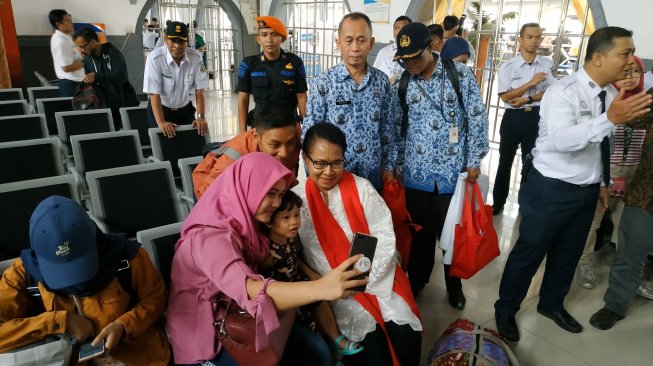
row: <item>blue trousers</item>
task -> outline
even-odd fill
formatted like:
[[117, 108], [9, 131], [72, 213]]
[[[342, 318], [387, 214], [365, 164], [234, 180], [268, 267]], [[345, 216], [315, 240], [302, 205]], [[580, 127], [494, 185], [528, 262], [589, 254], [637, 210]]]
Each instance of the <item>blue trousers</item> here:
[[563, 309], [563, 301], [569, 290], [579, 258], [582, 254], [585, 242], [596, 207], [598, 197], [599, 183], [583, 187], [543, 176], [536, 168], [532, 168], [520, 190], [518, 198], [522, 220], [519, 229], [519, 237], [512, 251], [509, 255], [500, 284], [499, 297], [495, 304], [496, 316], [514, 316], [518, 310], [527, 293], [533, 277], [545, 257], [547, 258], [538, 308], [554, 313]]
[[73, 96], [76, 89], [81, 83], [81, 82], [74, 81], [66, 79], [59, 79], [58, 81], [58, 85], [59, 91], [62, 97], [71, 97]]
[[626, 205], [621, 218], [619, 229], [619, 244], [611, 266], [609, 281], [609, 286], [603, 298], [606, 308], [622, 315], [626, 313], [629, 302], [636, 292], [641, 282], [647, 256], [653, 249], [653, 212], [640, 208]]

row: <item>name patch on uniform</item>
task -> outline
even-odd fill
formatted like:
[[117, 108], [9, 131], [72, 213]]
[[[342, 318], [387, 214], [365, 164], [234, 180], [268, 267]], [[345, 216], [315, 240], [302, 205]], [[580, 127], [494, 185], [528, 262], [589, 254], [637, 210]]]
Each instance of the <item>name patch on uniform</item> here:
[[516, 76], [518, 77], [514, 77], [510, 80], [516, 81], [514, 80], [520, 80], [523, 78], [520, 76]]
[[282, 70], [281, 73], [282, 76], [295, 76], [295, 71], [290, 71]]
[[590, 116], [590, 117], [592, 116], [592, 112], [590, 111], [581, 111], [580, 114], [582, 116]]
[[348, 105], [352, 103], [351, 101], [347, 100], [338, 100], [337, 102], [336, 100], [336, 105]]
[[262, 71], [257, 71], [259, 72], [252, 72], [251, 75], [253, 77], [267, 77], [266, 72]]

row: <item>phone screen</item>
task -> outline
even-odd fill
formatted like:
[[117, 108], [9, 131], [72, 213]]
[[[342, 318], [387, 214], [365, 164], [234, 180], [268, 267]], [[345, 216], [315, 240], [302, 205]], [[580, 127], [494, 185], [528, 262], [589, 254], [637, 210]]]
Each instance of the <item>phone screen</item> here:
[[84, 343], [81, 347], [79, 353], [79, 362], [83, 362], [94, 358], [100, 356], [104, 353], [105, 349], [104, 342], [94, 347], [90, 343]]
[[[355, 263], [350, 269], [355, 268], [365, 273], [363, 273], [353, 278], [356, 279], [364, 279], [369, 273], [372, 267], [373, 261], [378, 239], [372, 236], [360, 233], [354, 233], [352, 240], [352, 244], [350, 253], [350, 257], [360, 254], [365, 255]], [[353, 287], [352, 290], [364, 292], [366, 288], [366, 286]]]

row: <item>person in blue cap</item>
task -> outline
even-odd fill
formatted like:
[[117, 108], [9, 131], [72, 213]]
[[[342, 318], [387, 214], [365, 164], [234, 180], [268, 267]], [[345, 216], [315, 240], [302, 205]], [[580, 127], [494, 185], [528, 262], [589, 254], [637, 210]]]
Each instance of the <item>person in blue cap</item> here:
[[[52, 195], [41, 202], [31, 215], [29, 232], [31, 247], [23, 252], [4, 273], [0, 281], [0, 353], [24, 347], [42, 340], [48, 336], [59, 336], [73, 344], [90, 342], [95, 346], [104, 343], [103, 361], [131, 365], [167, 365], [171, 354], [167, 336], [157, 321], [165, 311], [167, 295], [163, 280], [140, 245], [119, 235], [102, 233], [79, 204], [68, 198]], [[35, 285], [39, 289], [33, 293], [27, 288]], [[122, 271], [128, 275], [119, 275], [117, 271]]]
[[453, 38], [445, 42], [440, 55], [444, 59], [449, 59], [460, 62], [466, 64], [470, 56], [470, 50], [468, 42], [462, 38]]

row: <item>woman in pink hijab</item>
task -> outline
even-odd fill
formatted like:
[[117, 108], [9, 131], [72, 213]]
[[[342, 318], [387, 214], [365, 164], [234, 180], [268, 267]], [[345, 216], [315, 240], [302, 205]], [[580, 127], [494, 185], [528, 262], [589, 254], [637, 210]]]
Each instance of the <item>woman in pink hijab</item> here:
[[258, 274], [258, 268], [268, 253], [268, 240], [259, 231], [259, 226], [269, 221], [284, 194], [294, 180], [293, 174], [273, 157], [263, 153], [250, 153], [239, 159], [221, 174], [200, 199], [184, 223], [172, 265], [170, 297], [167, 314], [168, 330], [172, 339], [175, 364], [197, 364], [209, 360], [218, 365], [231, 365], [235, 364], [222, 348], [216, 337], [214, 306], [221, 298], [229, 297], [256, 319], [256, 349], [262, 349], [271, 346], [276, 350], [284, 347], [294, 313], [285, 311], [320, 300], [333, 300], [353, 295], [349, 288], [365, 284], [367, 280], [349, 280], [360, 272], [347, 270], [360, 256], [350, 258], [318, 280], [288, 283], [267, 279]]

